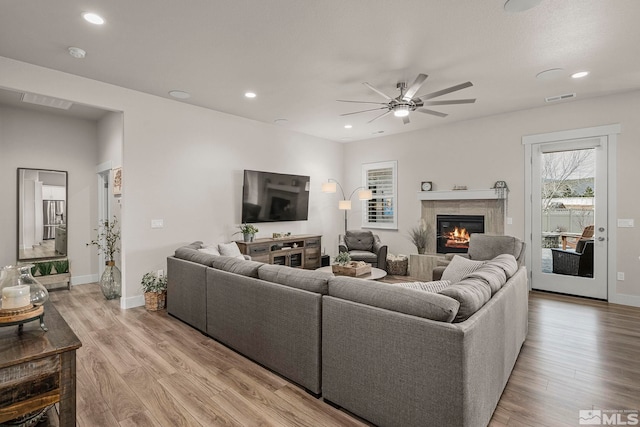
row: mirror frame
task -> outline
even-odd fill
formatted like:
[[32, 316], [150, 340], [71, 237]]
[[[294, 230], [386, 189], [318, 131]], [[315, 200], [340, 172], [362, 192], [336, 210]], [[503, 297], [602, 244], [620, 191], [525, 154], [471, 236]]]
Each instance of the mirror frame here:
[[[17, 181], [16, 204], [17, 220], [16, 243], [16, 258], [18, 262], [40, 261], [60, 259], [68, 257], [68, 203], [69, 196], [68, 187], [68, 171], [49, 169], [27, 168], [19, 167], [17, 170]], [[65, 244], [65, 255], [57, 255], [37, 257], [21, 257], [20, 238], [21, 232], [23, 225], [23, 221], [21, 209], [21, 191], [22, 187], [21, 172], [23, 171], [51, 172], [58, 173], [63, 173], [65, 177], [65, 195], [64, 224], [66, 225], [67, 233], [67, 238]]]

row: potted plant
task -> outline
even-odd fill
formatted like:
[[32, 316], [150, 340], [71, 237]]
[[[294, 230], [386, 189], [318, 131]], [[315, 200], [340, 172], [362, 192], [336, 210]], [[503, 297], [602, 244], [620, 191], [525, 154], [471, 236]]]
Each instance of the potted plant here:
[[144, 294], [145, 302], [145, 308], [149, 311], [157, 311], [166, 307], [166, 298], [167, 280], [166, 276], [158, 276], [153, 273], [146, 273], [143, 277], [141, 283]]
[[347, 266], [351, 261], [351, 258], [349, 253], [347, 252], [341, 252], [335, 257], [334, 261], [334, 265], [335, 264], [343, 266]]
[[252, 224], [245, 224], [247, 223], [237, 226], [240, 230], [239, 232], [233, 233], [235, 234], [239, 234], [239, 233], [243, 234], [243, 238], [245, 242], [251, 242], [255, 239], [255, 235], [259, 230], [257, 227]]
[[104, 255], [106, 267], [101, 277], [100, 284], [103, 294], [108, 300], [116, 298], [121, 296], [121, 275], [120, 271], [115, 264], [115, 254], [121, 251], [117, 243], [120, 239], [120, 231], [117, 219], [115, 215], [111, 221], [107, 220], [101, 221], [99, 228], [95, 229], [97, 233], [97, 237], [86, 245], [92, 245], [98, 247], [98, 252]]
[[421, 224], [412, 228], [409, 232], [409, 238], [416, 247], [419, 254], [424, 254], [426, 250], [427, 241], [429, 234], [427, 225], [422, 221]]

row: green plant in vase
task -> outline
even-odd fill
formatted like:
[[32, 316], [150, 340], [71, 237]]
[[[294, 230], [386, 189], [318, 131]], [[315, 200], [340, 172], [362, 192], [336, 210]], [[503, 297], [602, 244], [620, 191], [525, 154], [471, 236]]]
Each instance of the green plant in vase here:
[[117, 218], [114, 216], [112, 221], [106, 220], [100, 222], [100, 226], [96, 229], [97, 237], [86, 245], [92, 245], [98, 247], [98, 253], [104, 255], [106, 260], [106, 266], [100, 280], [100, 284], [103, 294], [108, 300], [116, 298], [121, 296], [121, 273], [115, 264], [115, 254], [121, 252], [118, 244], [120, 237], [120, 231]]
[[166, 302], [167, 276], [158, 276], [153, 273], [145, 273], [141, 282], [141, 286], [144, 293], [146, 309], [150, 311], [156, 311], [165, 307]]
[[40, 262], [36, 264], [37, 270], [41, 276], [46, 276], [51, 274], [53, 266], [53, 262]]
[[334, 261], [334, 265], [335, 264], [343, 266], [347, 266], [351, 261], [351, 258], [349, 253], [347, 252], [341, 252], [335, 257]]
[[245, 242], [252, 242], [254, 239], [259, 230], [257, 227], [252, 224], [245, 224], [247, 223], [237, 226], [241, 230], [240, 231], [233, 234], [239, 234], [239, 233], [243, 234], [243, 238]]
[[69, 260], [67, 259], [63, 259], [65, 260], [60, 260], [52, 261], [53, 266], [55, 269], [57, 274], [69, 273]]
[[426, 250], [427, 242], [429, 234], [429, 229], [425, 223], [421, 220], [421, 224], [412, 228], [409, 232], [409, 238], [416, 247], [419, 254], [424, 254]]

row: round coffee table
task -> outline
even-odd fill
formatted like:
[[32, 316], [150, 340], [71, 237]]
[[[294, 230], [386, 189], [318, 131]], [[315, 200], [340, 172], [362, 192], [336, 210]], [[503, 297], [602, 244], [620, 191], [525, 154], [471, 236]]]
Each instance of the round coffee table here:
[[[372, 267], [370, 273], [364, 275], [358, 276], [355, 278], [370, 280], [377, 280], [383, 278], [387, 275], [387, 272], [384, 270]], [[316, 269], [316, 271], [325, 272], [333, 274], [331, 266], [327, 266]], [[343, 276], [346, 277], [353, 277], [351, 276]]]

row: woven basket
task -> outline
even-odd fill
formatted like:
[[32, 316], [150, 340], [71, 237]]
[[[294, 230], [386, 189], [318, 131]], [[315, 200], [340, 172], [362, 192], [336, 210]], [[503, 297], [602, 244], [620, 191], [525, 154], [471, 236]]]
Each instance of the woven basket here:
[[145, 308], [149, 311], [157, 311], [165, 308], [166, 304], [166, 291], [161, 292], [148, 292], [144, 293], [145, 303]]
[[388, 274], [393, 275], [407, 275], [408, 261], [407, 257], [406, 259], [395, 260], [391, 260], [387, 259], [387, 270]]

